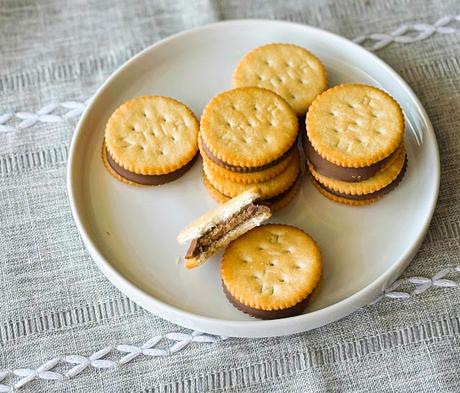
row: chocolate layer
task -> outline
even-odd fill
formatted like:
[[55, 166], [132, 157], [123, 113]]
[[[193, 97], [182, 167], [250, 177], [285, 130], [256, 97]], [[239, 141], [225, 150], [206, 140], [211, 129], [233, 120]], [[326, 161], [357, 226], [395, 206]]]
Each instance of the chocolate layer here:
[[277, 310], [266, 310], [258, 309], [245, 305], [237, 300], [227, 289], [224, 283], [222, 283], [222, 287], [225, 294], [230, 303], [239, 310], [251, 316], [256, 318], [268, 320], [273, 319], [277, 319], [289, 317], [301, 314], [306, 307], [309, 299], [309, 295], [303, 300], [291, 307], [283, 309]]
[[129, 171], [123, 168], [116, 163], [111, 156], [108, 150], [106, 149], [107, 160], [112, 169], [119, 175], [132, 182], [144, 185], [159, 185], [170, 182], [177, 179], [183, 175], [186, 171], [192, 167], [196, 159], [197, 155], [185, 165], [177, 170], [167, 174], [157, 175], [147, 175], [137, 174]]
[[335, 191], [318, 182], [321, 187], [330, 193], [334, 195], [346, 198], [352, 200], [365, 200], [370, 199], [387, 194], [396, 188], [399, 184], [403, 178], [405, 174], [407, 166], [407, 157], [406, 157], [403, 168], [396, 178], [392, 182], [386, 186], [372, 193], [365, 194], [361, 195], [351, 195]]
[[253, 204], [251, 203], [224, 221], [219, 223], [198, 238], [192, 241], [186, 255], [185, 259], [193, 258], [207, 250], [212, 244], [216, 242], [237, 227], [252, 218], [265, 212], [269, 212], [269, 208], [265, 206]]
[[256, 172], [273, 167], [274, 166], [286, 158], [292, 153], [296, 146], [297, 139], [289, 149], [281, 156], [268, 164], [256, 167], [249, 167], [237, 166], [231, 165], [220, 159], [211, 152], [202, 139], [201, 140], [201, 146], [206, 155], [211, 161], [220, 166], [231, 171], [239, 173], [249, 173]]
[[292, 185], [287, 189], [279, 194], [276, 195], [268, 199], [262, 200], [257, 201], [257, 204], [263, 204], [269, 206], [278, 202], [282, 200], [297, 184], [301, 179], [301, 173], [299, 173], [296, 179]]
[[357, 182], [365, 180], [375, 175], [394, 155], [398, 149], [383, 160], [369, 166], [359, 168], [345, 167], [339, 166], [332, 163], [320, 156], [312, 146], [308, 137], [304, 135], [303, 140], [303, 146], [305, 154], [313, 165], [318, 173], [324, 176], [335, 179], [348, 182]]

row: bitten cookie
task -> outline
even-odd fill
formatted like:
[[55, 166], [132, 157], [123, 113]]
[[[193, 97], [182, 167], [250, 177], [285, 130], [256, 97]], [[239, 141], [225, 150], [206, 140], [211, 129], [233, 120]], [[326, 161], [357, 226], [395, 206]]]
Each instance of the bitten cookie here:
[[230, 242], [271, 217], [271, 212], [269, 207], [258, 203], [260, 196], [257, 188], [252, 188], [213, 210], [206, 213], [190, 224], [179, 233], [177, 239], [181, 244], [191, 242], [185, 258], [187, 268], [194, 268], [200, 265], [220, 249], [226, 247]]
[[224, 291], [228, 299], [235, 307], [252, 316], [263, 319], [273, 319], [287, 317], [302, 313], [310, 296], [319, 283], [322, 273], [322, 260], [319, 247], [311, 237], [301, 230], [291, 226], [276, 224], [269, 224], [253, 229], [229, 244], [222, 259], [221, 274]]
[[298, 118], [287, 102], [277, 94], [269, 90], [256, 87], [246, 87], [226, 91], [212, 98], [203, 111], [200, 128], [200, 135], [205, 152], [212, 161], [221, 166], [237, 172], [244, 172], [259, 171], [273, 165], [286, 157], [296, 141], [298, 132]]
[[103, 154], [106, 166], [111, 168], [110, 173], [116, 172], [118, 180], [128, 180], [125, 182], [147, 185], [157, 185], [171, 181], [179, 177], [190, 167], [198, 149], [198, 141], [199, 123], [192, 111], [185, 105], [174, 99], [168, 97], [154, 96], [146, 96], [132, 99], [121, 105], [111, 116], [106, 126], [104, 142], [106, 150]]
[[272, 43], [254, 49], [244, 56], [236, 68], [233, 75], [233, 87], [256, 86], [266, 88], [275, 92], [285, 99], [299, 116], [305, 114], [314, 99], [327, 88], [327, 74], [324, 67], [318, 58], [304, 48], [295, 45], [282, 43]]
[[404, 130], [404, 117], [401, 109], [397, 102], [389, 95], [376, 87], [359, 84], [343, 84], [334, 87], [324, 92], [314, 100], [308, 112], [306, 118], [307, 135], [314, 150], [323, 158], [336, 166], [343, 167], [360, 168], [369, 166], [383, 160], [396, 150], [403, 140]]

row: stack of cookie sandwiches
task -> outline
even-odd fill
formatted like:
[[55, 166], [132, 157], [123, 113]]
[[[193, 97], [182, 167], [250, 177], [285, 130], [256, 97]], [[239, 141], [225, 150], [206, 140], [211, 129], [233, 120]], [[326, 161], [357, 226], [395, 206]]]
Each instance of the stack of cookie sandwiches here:
[[198, 141], [199, 123], [192, 111], [184, 104], [172, 98], [159, 96], [145, 96], [132, 99], [121, 105], [111, 116], [106, 126], [102, 150], [102, 157], [105, 167], [113, 177], [125, 183], [133, 185], [158, 185], [172, 181], [180, 177], [191, 167], [198, 152]]
[[203, 160], [204, 182], [212, 197], [222, 203], [255, 186], [260, 190], [262, 200], [276, 210], [286, 206], [298, 192], [300, 179], [300, 163], [299, 152], [296, 144], [299, 126], [296, 114], [285, 100], [277, 94], [267, 89], [256, 87], [242, 87], [223, 92], [212, 98], [203, 111], [200, 128], [199, 147]]
[[303, 139], [303, 145], [313, 183], [320, 193], [333, 201], [350, 205], [365, 205], [375, 202], [395, 188], [404, 176], [407, 160], [403, 141], [405, 126], [403, 113], [397, 102], [387, 93], [375, 87], [359, 84], [342, 84], [325, 91], [314, 100], [307, 114], [306, 121], [306, 134]]

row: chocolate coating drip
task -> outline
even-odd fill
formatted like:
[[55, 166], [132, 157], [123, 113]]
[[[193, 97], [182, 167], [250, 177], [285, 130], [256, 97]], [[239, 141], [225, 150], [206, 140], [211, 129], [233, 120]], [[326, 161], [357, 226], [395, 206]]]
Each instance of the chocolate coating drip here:
[[348, 182], [357, 182], [365, 180], [373, 176], [391, 159], [398, 149], [383, 160], [369, 166], [358, 168], [338, 166], [321, 157], [312, 146], [307, 136], [303, 136], [303, 146], [305, 154], [313, 165], [318, 173], [324, 176], [335, 179]]
[[211, 152], [202, 139], [201, 140], [201, 146], [206, 155], [211, 161], [220, 166], [231, 171], [239, 173], [249, 173], [256, 172], [273, 167], [274, 166], [289, 156], [293, 151], [296, 148], [297, 138], [291, 147], [281, 156], [268, 164], [256, 167], [243, 167], [231, 165], [220, 159]]
[[239, 310], [253, 317], [266, 320], [284, 318], [293, 316], [298, 315], [302, 313], [306, 307], [309, 299], [309, 295], [303, 300], [291, 307], [283, 309], [277, 310], [265, 310], [253, 308], [245, 305], [232, 296], [223, 283], [222, 284], [223, 290], [227, 298], [231, 304]]
[[123, 168], [116, 163], [111, 156], [108, 150], [106, 148], [107, 161], [111, 167], [117, 174], [130, 181], [143, 185], [159, 185], [170, 182], [177, 179], [183, 175], [187, 170], [191, 168], [196, 159], [197, 155], [185, 165], [177, 170], [173, 172], [165, 174], [159, 175], [147, 175], [137, 174], [129, 171]]

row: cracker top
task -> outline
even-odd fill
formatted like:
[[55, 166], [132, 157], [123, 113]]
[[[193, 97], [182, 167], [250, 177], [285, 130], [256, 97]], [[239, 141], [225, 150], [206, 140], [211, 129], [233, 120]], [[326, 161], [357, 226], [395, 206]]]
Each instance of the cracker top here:
[[251, 187], [251, 188], [242, 193], [220, 206], [204, 214], [191, 223], [180, 232], [177, 237], [177, 241], [182, 244], [194, 239], [198, 238], [218, 224], [225, 221], [253, 202], [260, 198], [259, 190], [255, 187]]
[[200, 131], [202, 139], [208, 149], [221, 160], [233, 166], [248, 167], [257, 167], [267, 164], [280, 157], [292, 146], [296, 139], [298, 131], [298, 123], [297, 116], [286, 101], [274, 92], [256, 87], [246, 87], [229, 90], [215, 96], [207, 105], [202, 114]]
[[228, 246], [223, 257], [221, 268], [222, 281], [233, 297], [246, 306], [264, 310], [276, 310], [291, 307], [303, 300], [310, 294], [317, 285], [321, 277], [322, 267], [321, 254], [319, 248], [313, 239], [300, 229], [291, 226], [276, 224], [267, 224], [251, 230]]
[[391, 154], [402, 143], [404, 132], [404, 117], [400, 106], [390, 95], [375, 87], [359, 84], [342, 84], [327, 90], [315, 99], [306, 116], [307, 135], [316, 151], [324, 158], [337, 165], [347, 167], [363, 167], [376, 163]]
[[327, 88], [327, 74], [320, 60], [306, 49], [292, 44], [273, 43], [256, 48], [245, 55], [236, 68], [233, 75], [233, 86], [237, 87], [250, 86], [256, 86], [269, 89], [277, 93], [287, 101], [298, 115], [304, 115], [315, 97]]
[[146, 175], [159, 175], [173, 172], [188, 163], [196, 155], [198, 148], [198, 141], [199, 123], [192, 111], [185, 105], [173, 98], [158, 96], [145, 96], [135, 98], [124, 103], [112, 114], [106, 126], [105, 133], [105, 143], [111, 156], [117, 164], [131, 172]]

